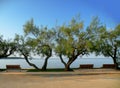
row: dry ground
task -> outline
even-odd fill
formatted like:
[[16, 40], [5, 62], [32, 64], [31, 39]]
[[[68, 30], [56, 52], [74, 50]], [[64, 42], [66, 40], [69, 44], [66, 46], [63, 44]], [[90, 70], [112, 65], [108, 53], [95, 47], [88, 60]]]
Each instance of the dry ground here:
[[21, 72], [0, 72], [0, 88], [120, 88], [120, 71], [110, 70], [78, 70], [74, 72], [42, 72], [35, 73]]

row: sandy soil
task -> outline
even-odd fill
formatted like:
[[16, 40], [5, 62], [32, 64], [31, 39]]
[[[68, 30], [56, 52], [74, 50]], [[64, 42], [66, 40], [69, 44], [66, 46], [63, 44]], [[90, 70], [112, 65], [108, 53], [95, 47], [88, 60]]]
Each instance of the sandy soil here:
[[0, 72], [0, 88], [120, 88], [120, 71], [108, 70], [110, 71], [100, 70], [78, 70], [80, 71], [70, 72], [52, 72], [54, 73], [46, 72], [36, 73], [20, 72]]

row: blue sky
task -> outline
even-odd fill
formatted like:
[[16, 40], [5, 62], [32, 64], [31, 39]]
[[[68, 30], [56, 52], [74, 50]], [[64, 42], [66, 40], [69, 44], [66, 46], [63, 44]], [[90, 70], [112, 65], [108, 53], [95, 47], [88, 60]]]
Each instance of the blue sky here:
[[81, 18], [81, 20], [83, 20], [85, 25], [88, 25], [90, 22], [93, 16], [97, 16], [100, 18], [101, 22], [106, 24], [108, 28], [113, 28], [118, 24], [120, 23], [120, 14], [119, 10], [120, 6], [119, 5], [120, 1], [118, 0], [0, 0], [0, 34], [4, 35], [4, 37], [9, 38], [15, 37], [14, 36], [15, 33], [22, 34], [23, 32], [23, 26], [25, 23], [27, 21], [32, 18], [34, 18], [35, 24], [40, 26], [41, 25], [46, 25], [49, 27], [54, 27], [57, 19], [58, 24], [62, 24], [62, 23], [70, 21], [72, 18], [78, 14], [80, 14]]

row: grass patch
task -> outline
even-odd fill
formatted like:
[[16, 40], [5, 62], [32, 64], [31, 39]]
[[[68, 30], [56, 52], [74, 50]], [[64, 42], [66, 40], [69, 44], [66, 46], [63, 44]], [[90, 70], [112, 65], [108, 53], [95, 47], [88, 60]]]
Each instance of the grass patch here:
[[[30, 69], [26, 72], [67, 72], [63, 69], [48, 69], [45, 71], [33, 69]], [[73, 71], [72, 69], [71, 71]]]
[[0, 71], [5, 71], [7, 69], [0, 69]]

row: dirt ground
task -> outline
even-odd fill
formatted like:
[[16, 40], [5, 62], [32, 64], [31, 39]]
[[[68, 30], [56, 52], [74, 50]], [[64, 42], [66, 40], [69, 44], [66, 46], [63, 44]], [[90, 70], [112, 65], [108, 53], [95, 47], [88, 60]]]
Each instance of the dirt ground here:
[[120, 88], [120, 71], [111, 70], [105, 71], [107, 70], [78, 70], [80, 71], [70, 72], [51, 72], [53, 73], [47, 72], [36, 73], [20, 72], [0, 72], [0, 88]]

